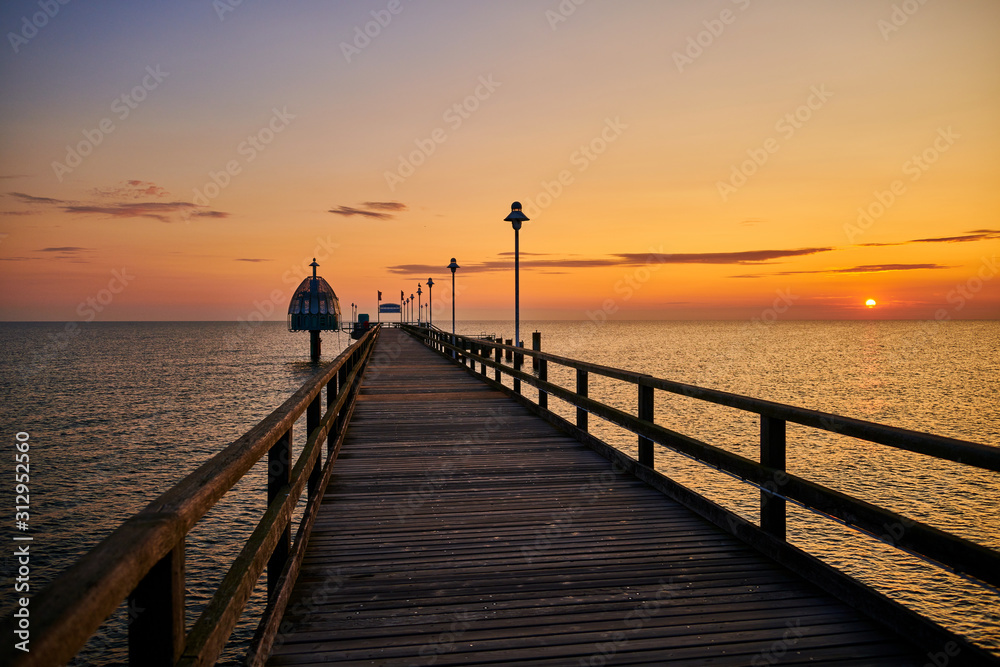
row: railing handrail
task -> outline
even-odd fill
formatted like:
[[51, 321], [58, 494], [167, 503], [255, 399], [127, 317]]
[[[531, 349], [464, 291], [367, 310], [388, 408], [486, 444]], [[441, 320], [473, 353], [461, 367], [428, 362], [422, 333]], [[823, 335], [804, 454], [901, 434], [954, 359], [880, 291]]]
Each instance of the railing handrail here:
[[[619, 380], [787, 421], [834, 433], [955, 462], [1000, 472], [1000, 448], [975, 442], [921, 432], [838, 415], [679, 382], [521, 347], [486, 341], [457, 334], [459, 340], [475, 341], [476, 344], [502, 350]], [[533, 376], [526, 375], [520, 378], [532, 384]], [[451, 332], [441, 332], [450, 337]]]
[[[0, 652], [6, 664], [27, 665], [63, 664], [72, 658], [110, 614], [176, 549], [182, 549], [186, 535], [211, 508], [266, 454], [284, 437], [288, 437], [292, 426], [312, 405], [316, 405], [321, 392], [360, 351], [371, 351], [378, 329], [377, 325], [346, 349], [320, 374], [311, 378], [287, 400], [244, 434], [133, 515], [31, 599], [31, 653], [14, 652], [11, 642], [6, 642]], [[14, 637], [11, 621], [5, 618], [1, 632]], [[180, 626], [183, 631], [183, 601], [178, 609], [171, 610], [173, 615], [180, 613]], [[176, 654], [184, 647], [182, 642], [171, 647]], [[349, 385], [340, 387], [340, 393], [352, 390]]]

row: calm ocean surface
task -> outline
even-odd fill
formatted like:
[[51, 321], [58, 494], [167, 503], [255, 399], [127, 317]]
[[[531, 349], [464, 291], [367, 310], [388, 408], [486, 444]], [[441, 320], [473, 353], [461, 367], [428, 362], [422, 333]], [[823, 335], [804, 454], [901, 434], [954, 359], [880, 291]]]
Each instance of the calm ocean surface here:
[[[89, 549], [113, 529], [273, 410], [317, 370], [308, 360], [308, 337], [288, 332], [283, 323], [265, 323], [251, 328], [232, 323], [96, 323], [69, 330], [61, 323], [0, 323], [0, 413], [10, 451], [14, 432], [27, 431], [31, 437], [32, 593]], [[995, 446], [1000, 445], [1000, 321], [982, 322], [792, 322], [761, 325], [740, 322], [522, 322], [522, 335], [530, 345], [530, 331], [541, 330], [544, 351], [693, 384]], [[794, 473], [956, 533], [1000, 550], [1000, 475], [789, 424], [788, 469]], [[895, 551], [868, 537], [797, 508], [790, 509], [789, 540], [1000, 653], [1000, 595]], [[265, 471], [258, 465], [189, 536], [187, 547], [188, 622], [193, 622], [231, 561], [263, 512]], [[759, 425], [753, 415], [657, 392], [657, 423], [756, 460]], [[755, 521], [759, 491], [678, 455], [657, 450], [658, 469]], [[121, 608], [73, 664], [115, 665], [124, 661], [127, 609]], [[634, 412], [634, 388], [591, 376], [591, 396]], [[592, 431], [634, 455], [636, 437], [592, 421]], [[459, 322], [459, 333], [513, 335], [507, 322]], [[331, 360], [350, 340], [345, 334], [324, 334], [324, 361]], [[226, 656], [234, 663], [255, 625], [247, 618]], [[8, 549], [0, 558], [0, 572], [9, 586], [16, 567]], [[550, 366], [550, 380], [573, 388], [575, 378]], [[6, 507], [14, 505], [9, 484], [0, 489]], [[550, 406], [570, 417], [570, 409], [550, 398]], [[5, 594], [2, 611], [9, 611], [12, 600]], [[260, 611], [260, 585], [252, 609]]]

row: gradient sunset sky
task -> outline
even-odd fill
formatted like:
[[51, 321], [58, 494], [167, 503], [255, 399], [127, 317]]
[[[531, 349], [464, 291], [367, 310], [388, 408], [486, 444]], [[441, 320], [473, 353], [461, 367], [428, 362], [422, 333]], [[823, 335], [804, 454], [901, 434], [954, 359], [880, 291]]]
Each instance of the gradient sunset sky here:
[[450, 257], [458, 259], [458, 319], [510, 318], [513, 311], [513, 230], [503, 219], [518, 199], [531, 219], [521, 231], [521, 310], [525, 319], [582, 319], [602, 310], [619, 319], [753, 318], [775, 308], [781, 318], [1000, 318], [1000, 2], [989, 0], [805, 0], [801, 1], [475, 0], [76, 2], [9, 0], [0, 11], [4, 40], [0, 57], [0, 320], [283, 320], [289, 298], [315, 256], [347, 314], [353, 301], [374, 318], [377, 289], [390, 303], [433, 276], [439, 317], [450, 307]]

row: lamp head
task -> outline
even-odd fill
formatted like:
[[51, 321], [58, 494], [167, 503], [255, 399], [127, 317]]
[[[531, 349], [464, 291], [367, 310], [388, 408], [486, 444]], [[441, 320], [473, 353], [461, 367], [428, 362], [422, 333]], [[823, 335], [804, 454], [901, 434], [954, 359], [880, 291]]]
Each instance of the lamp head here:
[[457, 269], [461, 267], [456, 263], [456, 258], [452, 257], [454, 258], [451, 258], [451, 262], [446, 268], [450, 269], [453, 275]]
[[522, 207], [520, 202], [516, 201], [511, 204], [511, 213], [503, 220], [510, 222], [514, 230], [519, 230], [523, 222], [530, 220], [522, 211]]

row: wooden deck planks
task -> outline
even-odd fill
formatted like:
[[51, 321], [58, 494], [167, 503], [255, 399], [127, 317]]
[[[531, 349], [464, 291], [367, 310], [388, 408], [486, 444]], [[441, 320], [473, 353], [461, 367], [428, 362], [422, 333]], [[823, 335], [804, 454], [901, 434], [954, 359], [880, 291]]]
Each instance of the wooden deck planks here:
[[615, 472], [607, 461], [400, 332], [392, 329], [382, 331], [379, 360], [370, 368], [272, 655], [269, 665], [342, 664], [420, 665], [483, 664], [592, 665], [623, 664], [744, 665], [753, 664], [924, 664], [916, 652], [842, 604], [760, 556], [745, 545], [635, 479]]

